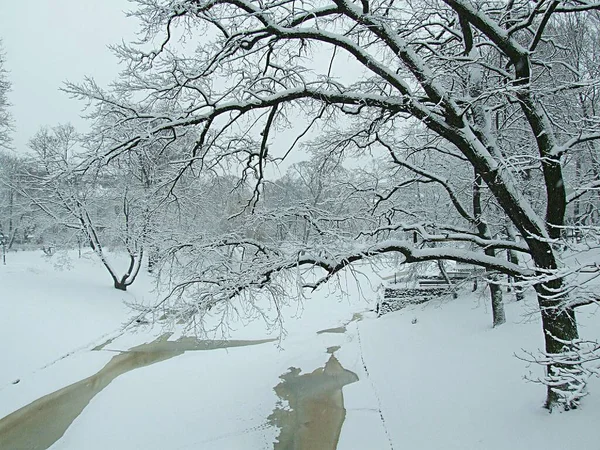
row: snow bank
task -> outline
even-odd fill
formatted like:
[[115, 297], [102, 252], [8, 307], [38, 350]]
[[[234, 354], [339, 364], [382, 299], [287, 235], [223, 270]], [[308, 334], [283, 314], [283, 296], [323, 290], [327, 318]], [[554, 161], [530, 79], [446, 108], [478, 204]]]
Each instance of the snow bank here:
[[[360, 336], [359, 354], [363, 355], [368, 377], [363, 369], [358, 375], [373, 386], [377, 399], [369, 403], [372, 408], [381, 410], [393, 448], [465, 450], [470, 449], [502, 450], [509, 449], [590, 449], [598, 447], [597, 436], [594, 431], [600, 418], [600, 383], [593, 379], [590, 385], [591, 395], [584, 399], [582, 409], [562, 414], [550, 414], [541, 407], [545, 394], [545, 387], [523, 380], [524, 375], [541, 376], [541, 367], [530, 367], [513, 355], [522, 353], [522, 349], [535, 350], [543, 347], [540, 321], [535, 312], [533, 296], [526, 302], [507, 304], [507, 323], [496, 329], [491, 328], [491, 314], [484, 305], [485, 298], [466, 295], [454, 301], [409, 308], [380, 318], [361, 322], [356, 331]], [[593, 314], [596, 308], [592, 307], [578, 313], [583, 337], [598, 339], [599, 316]], [[346, 393], [346, 407], [350, 409], [349, 417], [366, 414], [352, 412], [354, 408], [366, 408], [364, 387], [348, 386]], [[355, 448], [352, 442], [357, 434], [350, 419], [343, 431], [343, 448]]]

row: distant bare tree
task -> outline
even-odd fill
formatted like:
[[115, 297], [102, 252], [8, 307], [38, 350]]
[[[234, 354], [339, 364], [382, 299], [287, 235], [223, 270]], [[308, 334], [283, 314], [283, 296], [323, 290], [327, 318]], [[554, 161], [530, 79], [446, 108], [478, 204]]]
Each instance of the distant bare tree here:
[[6, 68], [6, 62], [4, 53], [2, 47], [2, 42], [0, 39], [0, 147], [6, 147], [11, 143], [12, 121], [11, 115], [8, 107], [10, 106], [7, 95], [11, 88], [11, 84], [8, 78], [8, 72]]
[[[30, 146], [34, 153], [26, 168], [26, 184], [21, 191], [31, 204], [46, 217], [47, 226], [41, 233], [52, 237], [54, 233], [69, 231], [72, 239], [83, 239], [99, 258], [111, 276], [115, 289], [124, 290], [133, 283], [139, 273], [144, 253], [144, 237], [147, 230], [147, 218], [144, 214], [144, 207], [138, 205], [138, 200], [129, 188], [131, 180], [129, 174], [120, 172], [114, 168], [110, 170], [98, 165], [79, 172], [82, 155], [82, 139], [72, 125], [60, 125], [50, 129], [42, 129], [31, 139]], [[129, 256], [129, 264], [122, 275], [118, 272], [106, 251], [107, 243], [124, 248]]]

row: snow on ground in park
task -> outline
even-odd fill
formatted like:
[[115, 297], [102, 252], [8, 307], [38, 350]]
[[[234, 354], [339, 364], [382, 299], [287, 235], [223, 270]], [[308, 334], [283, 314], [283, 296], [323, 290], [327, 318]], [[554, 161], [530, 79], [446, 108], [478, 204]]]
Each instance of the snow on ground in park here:
[[[331, 286], [323, 286], [316, 295], [304, 300], [301, 304], [291, 303], [282, 308], [285, 319], [285, 335], [282, 339], [278, 330], [268, 329], [260, 319], [249, 323], [233, 320], [230, 331], [230, 339], [259, 339], [267, 337], [277, 338], [277, 342], [254, 346], [199, 352], [191, 352], [158, 364], [129, 372], [114, 380], [82, 413], [53, 449], [75, 449], [83, 447], [92, 449], [119, 448], [126, 444], [126, 448], [154, 449], [172, 448], [249, 449], [271, 449], [279, 431], [266, 420], [279, 401], [273, 389], [281, 381], [279, 377], [288, 371], [290, 367], [300, 367], [305, 374], [323, 366], [328, 359], [327, 348], [337, 345], [346, 345], [351, 337], [344, 334], [328, 333], [316, 334], [321, 330], [337, 327], [351, 320], [354, 312], [366, 310], [369, 306], [364, 297], [367, 293], [360, 294], [353, 277], [342, 281], [343, 288], [351, 295], [345, 296]], [[124, 336], [112, 342], [107, 348], [125, 348], [132, 343], [131, 336]], [[369, 296], [372, 301], [375, 295], [371, 289]], [[162, 430], [157, 433], [149, 433], [148, 430]]]
[[[53, 384], [56, 377], [51, 375], [56, 369], [53, 363], [59, 360], [66, 369], [63, 373], [71, 374], [67, 382], [76, 381], [89, 372], [88, 365], [95, 364], [93, 369], [102, 367], [110, 358], [106, 355], [86, 352], [104, 338], [118, 331], [132, 313], [123, 302], [143, 301], [151, 285], [144, 273], [140, 278], [142, 289], [134, 285], [129, 293], [112, 289], [110, 278], [92, 254], [86, 253], [79, 259], [76, 252], [69, 255], [58, 253], [49, 259], [42, 252], [20, 251], [7, 254], [7, 265], [0, 265], [0, 353], [2, 363], [0, 367], [0, 395], [5, 396], [15, 391], [26, 390], [29, 394], [22, 399], [25, 404], [34, 399], [64, 385], [61, 381]], [[0, 416], [4, 416], [16, 407], [5, 399], [0, 404]], [[20, 380], [19, 384], [11, 385], [15, 380]], [[119, 257], [117, 263], [125, 263]]]
[[[600, 414], [600, 384], [597, 379], [590, 382], [591, 395], [585, 398], [582, 409], [564, 414], [549, 414], [540, 407], [544, 394], [544, 387], [523, 381], [523, 375], [542, 376], [540, 367], [529, 367], [513, 354], [523, 355], [522, 348], [533, 351], [542, 347], [541, 325], [537, 316], [528, 314], [533, 308], [534, 298], [528, 298], [527, 302], [506, 304], [508, 322], [497, 329], [490, 329], [491, 316], [485, 305], [472, 295], [454, 301], [413, 307], [373, 320], [361, 322], [359, 328], [362, 352], [395, 448], [430, 449], [459, 449], [589, 449], [598, 447], [596, 430]], [[600, 314], [595, 314], [597, 307], [588, 307], [579, 314], [582, 337], [599, 339]], [[353, 392], [362, 388], [358, 384], [347, 386], [345, 391], [346, 407], [352, 409], [355, 399]], [[352, 371], [343, 348], [338, 357]], [[348, 442], [351, 449], [351, 434], [342, 435], [342, 444]]]
[[[336, 354], [341, 364], [359, 376], [359, 382], [343, 387], [346, 412], [338, 449], [390, 449], [389, 439], [395, 449], [534, 449], [597, 448], [597, 436], [595, 432], [600, 415], [600, 382], [594, 380], [580, 410], [549, 415], [541, 407], [545, 388], [523, 380], [524, 374], [541, 375], [541, 371], [514, 357], [525, 349], [534, 351], [542, 346], [542, 336], [533, 296], [525, 302], [507, 304], [508, 323], [493, 330], [486, 295], [468, 293], [453, 301], [438, 301], [406, 309], [377, 319], [367, 311], [362, 321], [349, 322], [355, 312], [365, 312], [374, 301], [379, 278], [365, 269], [366, 278], [358, 277], [362, 296], [352, 276], [342, 281], [347, 297], [335, 285], [325, 286], [298, 305], [293, 303], [283, 308], [286, 333], [277, 343], [207, 351], [195, 351], [120, 375], [92, 400], [52, 449], [269, 449], [278, 433], [267, 420], [279, 400], [273, 390], [289, 367], [300, 367], [304, 374], [324, 365], [328, 358], [327, 347], [341, 345]], [[45, 394], [97, 372], [115, 353], [89, 349], [114, 335], [133, 315], [122, 303], [152, 299], [150, 280], [143, 275], [126, 294], [112, 289], [107, 273], [95, 262], [87, 259], [68, 270], [57, 270], [36, 252], [9, 254], [9, 265], [0, 268], [0, 324], [4, 338], [0, 342], [3, 361], [0, 371], [0, 417]], [[141, 327], [116, 338], [106, 349], [124, 349], [153, 339], [164, 332], [160, 327]], [[280, 336], [257, 321], [248, 324], [242, 321], [232, 324], [231, 339], [257, 339]], [[585, 307], [579, 314], [582, 337], [599, 339], [600, 314], [595, 307]], [[347, 323], [346, 333], [315, 333]], [[44, 369], [39, 368], [67, 354], [71, 354]], [[17, 377], [22, 380], [14, 386], [10, 382]]]

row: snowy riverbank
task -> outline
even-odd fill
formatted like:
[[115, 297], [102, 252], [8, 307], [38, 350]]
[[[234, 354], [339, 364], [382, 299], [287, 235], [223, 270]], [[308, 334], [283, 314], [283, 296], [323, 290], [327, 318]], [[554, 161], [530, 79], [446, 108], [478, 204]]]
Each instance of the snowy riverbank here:
[[[355, 373], [359, 380], [342, 388], [346, 414], [338, 444], [339, 449], [522, 449], [591, 449], [597, 447], [596, 425], [600, 417], [600, 382], [592, 380], [590, 393], [580, 410], [550, 415], [541, 408], [545, 388], [523, 380], [524, 375], [542, 373], [513, 355], [541, 347], [541, 333], [532, 295], [524, 302], [507, 304], [508, 323], [493, 330], [485, 293], [460, 295], [459, 299], [412, 307], [377, 319], [369, 311], [375, 300], [379, 279], [371, 273], [365, 278], [343, 280], [345, 295], [334, 284], [323, 287], [302, 302], [284, 307], [285, 333], [267, 329], [262, 322], [233, 321], [229, 339], [281, 338], [274, 343], [187, 353], [119, 375], [91, 400], [52, 449], [272, 449], [279, 431], [268, 418], [277, 407], [286, 408], [274, 389], [292, 366], [307, 374], [325, 365], [332, 350], [344, 369]], [[4, 362], [0, 370], [0, 418], [38, 398], [96, 373], [120, 350], [154, 340], [166, 331], [161, 326], [134, 328], [119, 336], [119, 330], [133, 315], [123, 303], [153, 300], [152, 283], [144, 275], [126, 294], [112, 289], [107, 274], [92, 260], [74, 260], [72, 270], [58, 270], [36, 252], [10, 254], [7, 266], [0, 267], [0, 325], [3, 335], [0, 347]], [[583, 337], [598, 339], [600, 317], [593, 306], [579, 312]], [[116, 339], [99, 352], [91, 349], [115, 335]], [[334, 327], [336, 332], [317, 333]]]

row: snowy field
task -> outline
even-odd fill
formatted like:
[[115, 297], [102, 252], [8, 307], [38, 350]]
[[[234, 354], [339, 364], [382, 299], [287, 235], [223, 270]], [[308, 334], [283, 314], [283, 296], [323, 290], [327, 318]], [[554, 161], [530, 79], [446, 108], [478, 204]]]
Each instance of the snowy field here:
[[[362, 277], [342, 279], [339, 285], [325, 286], [299, 304], [293, 303], [283, 308], [285, 333], [267, 328], [261, 321], [232, 323], [229, 339], [277, 338], [274, 342], [245, 347], [190, 352], [119, 375], [91, 401], [51, 449], [228, 449], [272, 449], [280, 431], [267, 419], [281, 401], [273, 389], [292, 366], [308, 374], [329, 360], [328, 348], [339, 346], [335, 354], [342, 366], [358, 375], [359, 381], [343, 388], [346, 415], [337, 449], [485, 450], [552, 449], [599, 449], [597, 427], [600, 416], [600, 382], [592, 380], [589, 395], [579, 410], [551, 415], [541, 408], [545, 388], [522, 379], [526, 375], [537, 377], [542, 371], [514, 357], [524, 349], [534, 351], [542, 346], [542, 336], [532, 294], [518, 304], [507, 294], [507, 324], [493, 330], [486, 293], [465, 293], [456, 300], [440, 301], [410, 308], [376, 319], [370, 309], [374, 305], [381, 279], [366, 269]], [[127, 293], [114, 290], [104, 269], [93, 258], [71, 259], [71, 269], [57, 255], [50, 261], [39, 252], [9, 253], [6, 266], [0, 266], [0, 353], [0, 418], [39, 398], [96, 373], [120, 351], [155, 339], [166, 331], [161, 326], [125, 327], [135, 315], [126, 304], [155, 302], [151, 280], [143, 273]], [[600, 338], [600, 313], [592, 306], [579, 310], [582, 338]], [[316, 333], [345, 325], [345, 333]], [[92, 349], [111, 338], [115, 339], [100, 351]], [[352, 320], [356, 313], [362, 313], [362, 320]], [[9, 450], [0, 440], [0, 448]]]

